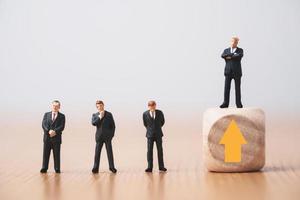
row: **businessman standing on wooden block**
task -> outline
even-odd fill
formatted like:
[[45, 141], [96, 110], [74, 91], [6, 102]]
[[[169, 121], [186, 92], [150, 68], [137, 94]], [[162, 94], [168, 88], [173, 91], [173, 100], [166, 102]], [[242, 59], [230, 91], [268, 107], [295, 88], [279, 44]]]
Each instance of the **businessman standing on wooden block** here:
[[59, 112], [60, 108], [60, 103], [57, 99], [52, 102], [52, 111], [45, 113], [43, 119], [42, 123], [42, 127], [44, 132], [43, 143], [44, 141], [43, 150], [43, 160], [42, 169], [39, 171], [42, 173], [47, 173], [49, 161], [51, 150], [53, 150], [54, 164], [55, 171], [56, 173], [60, 173], [60, 150], [61, 144], [62, 138], [61, 140], [62, 131], [64, 130], [65, 126], [65, 115]]
[[108, 159], [109, 163], [109, 168], [111, 172], [116, 173], [117, 171], [114, 165], [114, 160], [113, 155], [112, 144], [111, 142], [115, 132], [115, 123], [112, 114], [104, 109], [104, 102], [100, 100], [96, 100], [96, 107], [98, 111], [92, 115], [92, 125], [97, 127], [96, 128], [96, 132], [95, 136], [96, 144], [94, 160], [94, 165], [92, 171], [94, 174], [99, 172], [100, 157], [103, 144], [105, 144]]
[[153, 166], [153, 150], [154, 142], [156, 143], [158, 158], [159, 170], [164, 172], [168, 170], [164, 166], [163, 154], [162, 139], [163, 136], [162, 127], [164, 125], [165, 121], [163, 112], [157, 109], [156, 108], [156, 102], [154, 101], [150, 101], [149, 100], [148, 105], [149, 110], [145, 111], [143, 114], [143, 122], [146, 129], [147, 145], [147, 154], [148, 168], [144, 171], [147, 172], [152, 172]]
[[225, 63], [226, 63], [224, 72], [225, 78], [224, 96], [224, 100], [220, 108], [227, 108], [229, 105], [230, 93], [231, 81], [233, 78], [235, 82], [235, 86], [236, 104], [237, 108], [242, 108], [243, 106], [241, 100], [241, 88], [240, 90], [242, 72], [241, 65], [241, 60], [243, 56], [243, 49], [238, 47], [237, 46], [239, 41], [239, 37], [232, 37], [231, 42], [231, 47], [225, 49], [221, 56], [225, 61]]

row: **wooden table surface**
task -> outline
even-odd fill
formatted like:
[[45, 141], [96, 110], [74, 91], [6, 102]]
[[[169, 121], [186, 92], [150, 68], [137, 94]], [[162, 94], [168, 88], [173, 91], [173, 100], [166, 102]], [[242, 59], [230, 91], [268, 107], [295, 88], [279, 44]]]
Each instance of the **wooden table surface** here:
[[153, 174], [148, 174], [144, 172], [146, 165], [146, 140], [142, 127], [137, 131], [132, 128], [117, 129], [117, 134], [113, 141], [113, 147], [116, 166], [118, 170], [118, 174], [111, 174], [108, 170], [108, 166], [105, 147], [102, 152], [100, 173], [96, 176], [91, 173], [95, 146], [94, 137], [94, 128], [87, 125], [78, 125], [78, 123], [69, 123], [63, 137], [62, 152], [62, 174], [53, 174], [53, 160], [51, 155], [48, 174], [39, 174], [42, 158], [42, 135], [40, 125], [40, 120], [15, 126], [9, 123], [1, 125], [0, 156], [1, 161], [0, 170], [0, 200], [20, 199], [41, 200], [53, 199], [57, 200], [64, 199], [103, 199], [107, 200], [114, 199], [129, 199], [133, 200], [154, 199], [172, 200], [177, 199], [274, 199], [300, 200], [300, 126], [297, 119], [292, 121], [285, 120], [283, 124], [281, 120], [267, 121], [266, 137], [266, 165], [261, 172], [245, 173], [215, 173], [207, 172], [202, 165], [202, 145], [201, 124], [193, 128], [188, 125], [170, 124], [165, 128], [165, 136], [163, 140], [165, 161], [168, 173], [158, 173], [157, 168], [157, 160], [155, 155], [154, 164], [155, 169]]

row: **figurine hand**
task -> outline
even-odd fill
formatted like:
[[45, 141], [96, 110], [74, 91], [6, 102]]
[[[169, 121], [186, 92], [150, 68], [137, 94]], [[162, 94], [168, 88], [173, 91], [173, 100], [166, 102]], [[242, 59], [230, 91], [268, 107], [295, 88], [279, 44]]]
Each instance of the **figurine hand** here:
[[56, 132], [54, 130], [50, 130], [49, 133], [50, 137], [52, 137], [56, 135]]

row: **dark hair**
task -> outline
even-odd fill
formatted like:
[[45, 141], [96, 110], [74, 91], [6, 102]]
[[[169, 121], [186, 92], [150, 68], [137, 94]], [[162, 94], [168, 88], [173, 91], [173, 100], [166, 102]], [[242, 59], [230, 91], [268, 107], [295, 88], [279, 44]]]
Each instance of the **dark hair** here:
[[97, 100], [96, 102], [96, 106], [98, 104], [100, 104], [104, 105], [104, 102], [101, 100]]
[[152, 106], [156, 105], [156, 102], [153, 100], [152, 100], [148, 102], [148, 106]]
[[51, 102], [54, 103], [58, 103], [60, 106], [60, 101], [56, 100], [55, 100]]

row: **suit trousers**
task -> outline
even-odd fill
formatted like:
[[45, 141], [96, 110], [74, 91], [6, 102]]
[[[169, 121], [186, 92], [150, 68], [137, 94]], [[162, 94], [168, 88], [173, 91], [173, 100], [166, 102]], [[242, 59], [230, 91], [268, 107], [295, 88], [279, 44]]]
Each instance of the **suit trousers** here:
[[147, 154], [148, 168], [153, 168], [153, 150], [154, 142], [156, 143], [158, 159], [159, 168], [164, 168], [163, 153], [162, 141], [162, 137], [151, 137], [147, 138]]
[[230, 105], [229, 104], [230, 96], [231, 80], [234, 79], [235, 83], [235, 93], [236, 101], [236, 105], [241, 105], [241, 91], [240, 87], [241, 83], [241, 78], [240, 76], [236, 77], [232, 76], [225, 76], [225, 80], [224, 95], [224, 104]]
[[49, 161], [51, 150], [53, 150], [54, 170], [60, 170], [60, 153], [61, 145], [60, 143], [56, 143], [49, 141], [45, 142], [44, 141], [43, 150], [43, 161], [42, 168], [47, 170], [48, 169]]
[[100, 141], [97, 141], [96, 144], [94, 160], [94, 169], [99, 169], [100, 163], [101, 149], [102, 151], [103, 144], [105, 144], [107, 155], [108, 160], [109, 164], [109, 168], [115, 168], [114, 163], [113, 153], [111, 139], [104, 139], [106, 140], [100, 139]]

